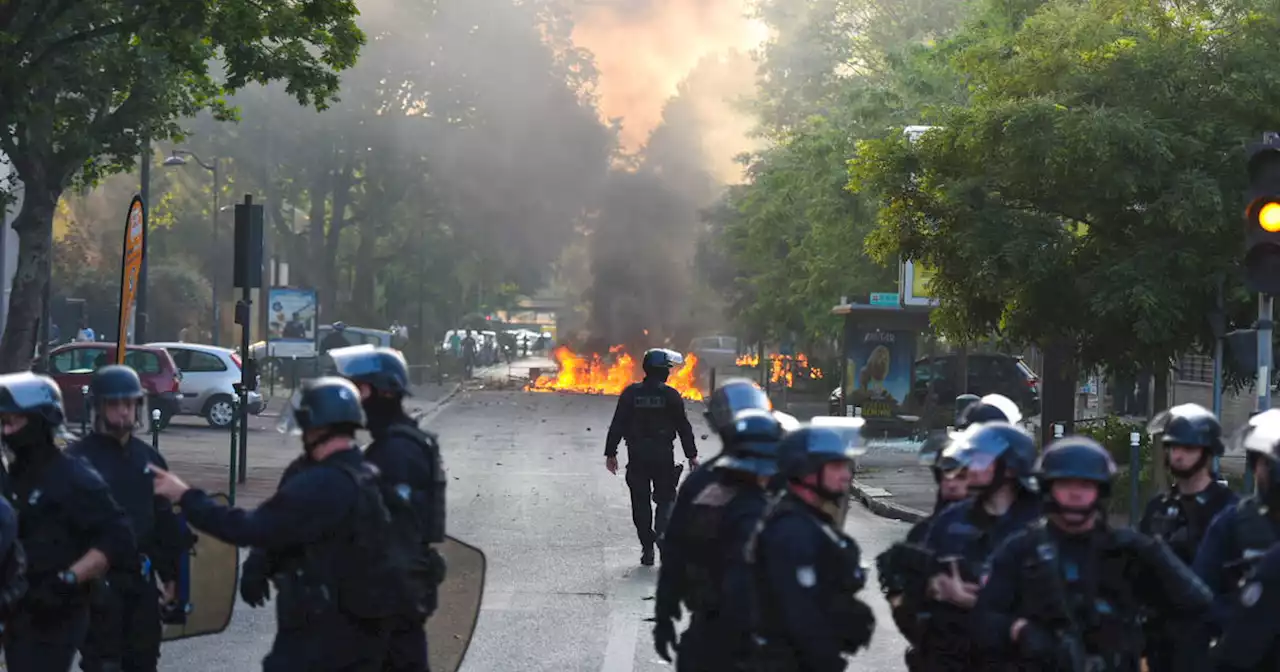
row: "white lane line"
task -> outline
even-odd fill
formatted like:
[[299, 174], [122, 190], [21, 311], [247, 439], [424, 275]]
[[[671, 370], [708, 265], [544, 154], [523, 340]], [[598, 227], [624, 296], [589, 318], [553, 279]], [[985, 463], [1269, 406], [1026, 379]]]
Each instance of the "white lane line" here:
[[633, 672], [638, 634], [638, 619], [635, 613], [624, 610], [616, 610], [609, 616], [608, 639], [601, 672]]

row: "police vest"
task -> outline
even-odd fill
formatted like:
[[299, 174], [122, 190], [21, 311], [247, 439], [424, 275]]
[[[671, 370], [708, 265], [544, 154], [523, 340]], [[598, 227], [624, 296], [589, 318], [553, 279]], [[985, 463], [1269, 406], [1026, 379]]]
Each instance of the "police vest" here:
[[1240, 501], [1237, 505], [1232, 532], [1236, 546], [1240, 552], [1239, 560], [1227, 563], [1228, 577], [1232, 588], [1251, 574], [1253, 566], [1277, 540], [1274, 526], [1257, 497], [1248, 497]]
[[720, 590], [723, 576], [723, 541], [721, 534], [726, 506], [741, 492], [736, 485], [716, 481], [709, 484], [693, 498], [688, 523], [680, 543], [686, 549], [687, 557], [684, 567], [683, 586], [684, 602], [690, 611], [707, 613], [718, 609], [721, 602]]
[[665, 385], [652, 385], [641, 383], [634, 388], [634, 394], [632, 398], [633, 410], [627, 436], [629, 447], [636, 444], [670, 443], [674, 440], [676, 432], [670, 418], [672, 412], [669, 406], [669, 394]]
[[423, 519], [419, 521], [423, 538], [429, 543], [443, 543], [446, 532], [446, 492], [447, 478], [438, 444], [433, 436], [413, 424], [397, 423], [390, 426], [387, 430], [388, 435], [405, 438], [415, 443], [421, 448], [432, 467], [434, 486], [429, 501], [425, 503]]
[[1173, 491], [1161, 496], [1151, 519], [1151, 536], [1164, 540], [1184, 562], [1191, 563], [1212, 519], [1222, 508], [1231, 491], [1225, 488], [1212, 485], [1194, 496], [1182, 496]]

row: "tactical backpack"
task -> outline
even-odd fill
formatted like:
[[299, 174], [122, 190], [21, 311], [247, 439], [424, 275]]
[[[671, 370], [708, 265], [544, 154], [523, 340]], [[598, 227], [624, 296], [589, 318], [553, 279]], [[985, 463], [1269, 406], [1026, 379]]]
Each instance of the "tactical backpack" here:
[[415, 613], [421, 609], [427, 583], [423, 575], [431, 570], [419, 537], [398, 533], [396, 522], [414, 515], [407, 497], [384, 485], [376, 468], [367, 463], [358, 467], [342, 464], [337, 467], [356, 482], [358, 494], [352, 522], [354, 528], [348, 542], [337, 555], [336, 566], [329, 568], [328, 574], [339, 609], [359, 619], [378, 619]]

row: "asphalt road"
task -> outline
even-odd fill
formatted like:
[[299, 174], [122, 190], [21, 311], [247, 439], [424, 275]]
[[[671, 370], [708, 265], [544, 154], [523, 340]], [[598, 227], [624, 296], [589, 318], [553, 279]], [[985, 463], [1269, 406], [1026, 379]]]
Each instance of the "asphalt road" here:
[[[651, 615], [655, 569], [638, 566], [639, 548], [630, 519], [625, 482], [603, 469], [603, 441], [616, 398], [496, 391], [461, 393], [429, 422], [440, 435], [449, 473], [449, 528], [452, 535], [485, 551], [487, 563], [482, 609], [462, 670], [468, 672], [540, 671], [628, 672], [671, 669], [653, 653], [648, 624], [642, 620]], [[274, 624], [273, 612], [240, 604], [230, 627], [221, 635], [165, 644], [161, 670], [256, 670], [270, 645]], [[872, 578], [864, 596], [875, 609], [879, 625], [871, 648], [853, 660], [850, 670], [900, 671], [902, 643]], [[846, 528], [859, 541], [868, 560], [906, 532], [905, 524], [876, 517], [855, 507]], [[699, 442], [703, 456], [718, 450], [713, 438]], [[699, 436], [708, 432], [699, 420], [694, 423]], [[700, 406], [690, 405], [691, 416], [700, 414]]]

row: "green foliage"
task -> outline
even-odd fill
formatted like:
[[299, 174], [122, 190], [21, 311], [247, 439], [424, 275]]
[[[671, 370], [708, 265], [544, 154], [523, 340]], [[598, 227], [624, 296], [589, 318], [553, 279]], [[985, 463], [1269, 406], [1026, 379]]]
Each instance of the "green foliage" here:
[[1137, 432], [1140, 438], [1139, 449], [1139, 463], [1145, 466], [1150, 464], [1152, 441], [1144, 426], [1140, 424], [1130, 423], [1113, 416], [1109, 416], [1099, 423], [1091, 423], [1077, 427], [1077, 434], [1092, 438], [1108, 450], [1117, 465], [1128, 465], [1131, 460], [1131, 433]]
[[974, 92], [969, 102], [939, 105], [930, 118], [937, 127], [913, 147], [897, 136], [861, 143], [851, 169], [853, 190], [882, 196], [878, 226], [867, 244], [879, 259], [902, 256], [927, 262], [938, 270], [932, 286], [944, 302], [936, 321], [950, 335], [971, 337], [995, 332], [1015, 343], [1069, 342], [1081, 364], [1122, 371], [1161, 366], [1206, 341], [1206, 321], [1219, 276], [1231, 279], [1239, 248], [1239, 197], [1243, 184], [1241, 144], [1276, 122], [1275, 70], [1253, 56], [1277, 44], [1275, 13], [1257, 14], [1249, 1], [1222, 6], [1170, 6], [1129, 0], [1089, 3], [1055, 0], [1014, 5], [992, 1], [978, 6], [973, 22], [933, 54]]

